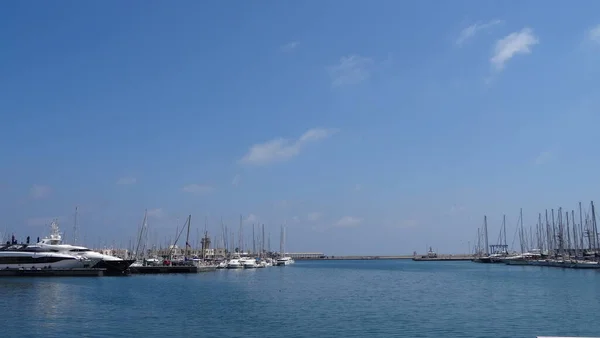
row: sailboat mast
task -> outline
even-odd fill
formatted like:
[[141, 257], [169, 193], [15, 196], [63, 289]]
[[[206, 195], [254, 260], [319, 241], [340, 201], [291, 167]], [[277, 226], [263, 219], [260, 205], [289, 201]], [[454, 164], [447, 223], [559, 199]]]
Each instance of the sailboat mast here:
[[188, 250], [190, 246], [189, 241], [189, 236], [191, 220], [191, 215], [192, 214], [188, 215], [187, 226], [187, 230], [185, 246], [185, 250], [184, 259], [188, 260], [187, 259], [188, 255]]
[[261, 249], [261, 258], [264, 254], [265, 248], [265, 237], [264, 224], [262, 224], [262, 232]]
[[78, 206], [76, 206], [75, 211], [74, 219], [73, 236], [73, 245], [77, 245], [78, 243]]
[[507, 242], [506, 231], [506, 215], [503, 215], [503, 230], [504, 244], [503, 242], [506, 251], [508, 252]]
[[525, 240], [524, 235], [523, 224], [522, 207], [520, 210], [520, 239], [521, 253], [524, 253], [525, 251], [525, 246], [524, 248]]
[[256, 250], [255, 235], [255, 225], [253, 222], [252, 229], [252, 243], [253, 249], [252, 253], [253, 255], [256, 254]]
[[597, 254], [598, 246], [598, 231], [597, 227], [595, 211], [595, 207], [593, 201], [591, 202], [592, 222], [592, 226], [593, 238], [594, 248], [595, 254]]
[[138, 239], [135, 252], [135, 256], [134, 259], [137, 259], [139, 254], [139, 248], [142, 240], [142, 236], [146, 222], [147, 216], [147, 208], [145, 211], [143, 220], [142, 225], [140, 228], [139, 236]]
[[489, 255], [488, 237], [487, 219], [487, 216], [484, 216], [484, 236], [485, 250], [486, 256]]

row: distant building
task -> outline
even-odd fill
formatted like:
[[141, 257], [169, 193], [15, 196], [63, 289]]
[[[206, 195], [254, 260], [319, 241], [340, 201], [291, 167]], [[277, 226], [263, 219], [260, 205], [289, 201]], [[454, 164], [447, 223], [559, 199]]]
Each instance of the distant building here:
[[325, 255], [322, 253], [285, 253], [285, 256], [288, 256], [295, 259], [318, 259], [325, 258]]

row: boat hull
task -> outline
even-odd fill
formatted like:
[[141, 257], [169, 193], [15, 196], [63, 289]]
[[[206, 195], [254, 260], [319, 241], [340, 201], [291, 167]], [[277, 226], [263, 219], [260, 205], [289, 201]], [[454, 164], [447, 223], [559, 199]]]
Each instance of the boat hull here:
[[90, 268], [97, 264], [98, 260], [88, 259], [83, 259], [72, 256], [57, 254], [30, 254], [19, 252], [3, 252], [0, 256], [0, 269], [18, 269], [22, 268], [47, 269], [71, 269]]
[[125, 275], [129, 274], [129, 269], [131, 265], [136, 261], [134, 260], [102, 260], [96, 264], [93, 268], [106, 269], [105, 275], [116, 276], [121, 275]]

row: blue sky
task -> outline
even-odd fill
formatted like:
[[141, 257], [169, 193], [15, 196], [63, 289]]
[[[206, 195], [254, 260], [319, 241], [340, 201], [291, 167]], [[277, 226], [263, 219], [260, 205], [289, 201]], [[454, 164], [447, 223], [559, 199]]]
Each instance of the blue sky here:
[[289, 251], [316, 251], [331, 254], [385, 254], [421, 252], [429, 244], [441, 252], [464, 252], [487, 214], [491, 241], [497, 237], [503, 213], [507, 215], [510, 243], [521, 207], [528, 226], [547, 208], [574, 208], [598, 197], [597, 127], [600, 120], [600, 19], [598, 2], [498, 1], [344, 1], [326, 1], [178, 2], [177, 6], [159, 1], [101, 2], [15, 2], [0, 3], [0, 190], [1, 232], [43, 237], [52, 218], [58, 217], [69, 239], [75, 205], [80, 207], [80, 236], [89, 246], [128, 245], [148, 208], [151, 236], [164, 243], [191, 213], [193, 226], [203, 228], [206, 217], [211, 233], [220, 233], [220, 220], [236, 230], [242, 213], [246, 237], [254, 223], [265, 224], [273, 248], [278, 247], [279, 225], [287, 222]]

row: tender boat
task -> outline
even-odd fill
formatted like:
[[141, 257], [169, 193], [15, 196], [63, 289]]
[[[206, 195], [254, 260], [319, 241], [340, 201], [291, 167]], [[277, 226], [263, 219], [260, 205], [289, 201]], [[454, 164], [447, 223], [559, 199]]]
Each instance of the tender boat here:
[[230, 260], [229, 261], [227, 264], [227, 269], [240, 269], [244, 267], [240, 259], [238, 258], [234, 258]]
[[282, 257], [278, 259], [277, 258], [276, 265], [279, 266], [284, 266], [293, 264], [296, 262], [290, 257]]
[[126, 260], [113, 256], [101, 254], [83, 246], [76, 246], [62, 243], [62, 239], [57, 222], [53, 221], [50, 226], [51, 228], [51, 235], [42, 239], [37, 245], [41, 247], [50, 249], [60, 253], [62, 253], [84, 258], [97, 260], [99, 262], [92, 267], [106, 269], [105, 275], [119, 275], [126, 274], [129, 268], [136, 260]]
[[252, 258], [244, 258], [240, 260], [242, 265], [245, 269], [250, 268], [257, 268], [258, 266], [256, 262], [256, 259]]
[[90, 258], [63, 253], [47, 248], [35, 245], [19, 244], [8, 244], [0, 247], [0, 269], [27, 269], [31, 268], [36, 269], [63, 269], [86, 268], [92, 268], [101, 260], [96, 258]]

